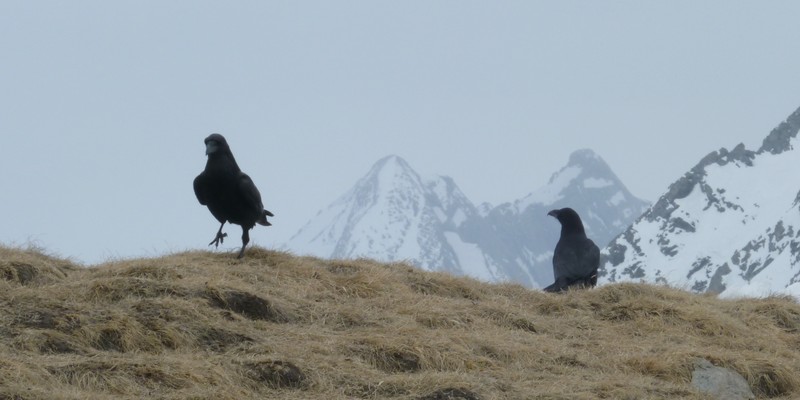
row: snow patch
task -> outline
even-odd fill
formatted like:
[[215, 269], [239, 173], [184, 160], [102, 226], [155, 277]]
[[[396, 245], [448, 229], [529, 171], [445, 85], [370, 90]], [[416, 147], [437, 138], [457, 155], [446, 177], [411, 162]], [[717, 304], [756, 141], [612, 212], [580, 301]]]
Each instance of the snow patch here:
[[608, 187], [614, 185], [614, 183], [606, 179], [602, 179], [592, 177], [586, 178], [583, 182], [583, 186], [588, 189], [592, 189]]
[[485, 281], [490, 282], [494, 280], [494, 276], [490, 274], [486, 264], [486, 260], [482, 250], [475, 244], [463, 242], [458, 234], [454, 232], [445, 232], [444, 234], [448, 243], [453, 249], [457, 255], [459, 264], [462, 270], [467, 275]]
[[552, 260], [553, 256], [553, 251], [548, 251], [537, 255], [534, 260], [538, 263], [542, 263], [547, 262]]
[[467, 216], [465, 212], [461, 209], [458, 209], [455, 213], [452, 218], [452, 221], [456, 227], [460, 226], [463, 222], [467, 220]]
[[573, 180], [579, 176], [583, 170], [580, 166], [569, 166], [564, 168], [557, 173], [553, 175], [549, 183], [520, 200], [515, 204], [518, 212], [523, 210], [533, 204], [553, 204], [563, 198], [562, 192], [571, 184]]
[[611, 204], [615, 206], [618, 206], [627, 199], [626, 198], [625, 194], [621, 191], [619, 191], [616, 193], [608, 200], [609, 204]]

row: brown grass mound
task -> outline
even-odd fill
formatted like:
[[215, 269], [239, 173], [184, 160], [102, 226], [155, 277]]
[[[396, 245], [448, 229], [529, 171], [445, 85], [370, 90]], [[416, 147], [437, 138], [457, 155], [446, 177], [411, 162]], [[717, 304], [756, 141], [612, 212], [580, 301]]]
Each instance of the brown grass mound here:
[[174, 399], [445, 399], [706, 399], [689, 385], [695, 359], [702, 358], [742, 374], [759, 398], [800, 399], [800, 305], [788, 297], [725, 301], [657, 285], [617, 284], [557, 295], [528, 290], [517, 285], [492, 285], [444, 274], [423, 272], [402, 264], [380, 264], [368, 260], [330, 261], [253, 248], [242, 261], [225, 254], [192, 251], [156, 259], [116, 261], [88, 269], [35, 251], [0, 248], [0, 398], [41, 399], [128, 399], [151, 398]]
[[290, 362], [280, 361], [262, 361], [260, 362], [251, 362], [246, 364], [246, 374], [256, 381], [265, 384], [274, 389], [291, 388], [301, 388], [307, 385], [307, 379], [304, 373], [297, 366]]
[[44, 254], [40, 249], [32, 248], [21, 250], [0, 246], [0, 280], [4, 280], [10, 284], [29, 285], [40, 285], [62, 280], [68, 272], [77, 268], [73, 263]]
[[461, 389], [455, 388], [447, 388], [438, 390], [426, 396], [420, 397], [420, 400], [480, 400], [479, 396], [469, 391]]
[[263, 320], [275, 322], [287, 322], [288, 320], [284, 313], [276, 308], [269, 301], [251, 293], [234, 290], [228, 290], [208, 289], [207, 295], [215, 307], [226, 309], [237, 313], [254, 320]]

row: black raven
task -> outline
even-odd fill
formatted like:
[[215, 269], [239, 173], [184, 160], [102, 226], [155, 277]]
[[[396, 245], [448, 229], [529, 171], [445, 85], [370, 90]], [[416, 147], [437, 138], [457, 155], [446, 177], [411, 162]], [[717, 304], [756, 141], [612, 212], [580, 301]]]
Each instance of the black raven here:
[[204, 171], [195, 178], [193, 183], [196, 196], [201, 205], [206, 205], [212, 214], [221, 224], [215, 238], [208, 244], [218, 246], [228, 234], [221, 232], [225, 222], [241, 225], [243, 231], [242, 238], [242, 247], [237, 258], [243, 258], [245, 248], [249, 241], [249, 230], [253, 228], [256, 223], [266, 226], [272, 225], [267, 221], [267, 216], [274, 216], [271, 212], [264, 209], [259, 191], [249, 176], [241, 171], [237, 164], [226, 140], [222, 135], [215, 133], [205, 138], [207, 161]]
[[599, 249], [592, 240], [587, 237], [581, 220], [577, 213], [569, 207], [551, 211], [547, 214], [556, 218], [561, 224], [561, 234], [553, 255], [553, 266], [555, 282], [543, 290], [549, 292], [561, 292], [570, 287], [594, 287], [597, 282], [597, 272], [599, 265]]

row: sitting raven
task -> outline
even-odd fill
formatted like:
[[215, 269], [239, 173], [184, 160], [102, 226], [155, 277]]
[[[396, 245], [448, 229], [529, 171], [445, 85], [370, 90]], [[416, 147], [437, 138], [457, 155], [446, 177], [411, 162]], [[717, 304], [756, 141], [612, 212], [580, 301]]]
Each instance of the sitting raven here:
[[570, 287], [594, 287], [597, 282], [597, 272], [599, 265], [599, 249], [592, 240], [587, 237], [581, 220], [577, 212], [570, 208], [549, 211], [548, 215], [556, 218], [561, 224], [561, 235], [554, 252], [553, 263], [555, 282], [543, 290], [547, 292], [561, 292]]
[[264, 209], [260, 194], [250, 177], [241, 171], [225, 139], [222, 135], [215, 133], [205, 138], [206, 152], [208, 158], [204, 171], [195, 178], [193, 183], [196, 196], [201, 205], [207, 205], [211, 213], [221, 224], [214, 240], [210, 241], [209, 246], [213, 244], [217, 247], [228, 234], [221, 232], [225, 222], [241, 225], [243, 231], [242, 238], [242, 247], [237, 258], [243, 258], [245, 248], [249, 241], [249, 230], [253, 228], [256, 223], [266, 226], [272, 225], [267, 221], [267, 216], [274, 216], [271, 212]]

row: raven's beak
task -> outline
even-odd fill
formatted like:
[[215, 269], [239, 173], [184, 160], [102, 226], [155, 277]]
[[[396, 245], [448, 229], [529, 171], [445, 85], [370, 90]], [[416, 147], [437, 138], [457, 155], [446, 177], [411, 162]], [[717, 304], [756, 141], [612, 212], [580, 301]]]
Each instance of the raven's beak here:
[[558, 218], [558, 210], [553, 210], [547, 213], [548, 216], [551, 216], [555, 218]]
[[217, 146], [216, 142], [212, 141], [208, 141], [206, 144], [206, 150], [205, 154], [208, 155], [215, 152], [216, 151], [218, 146]]

